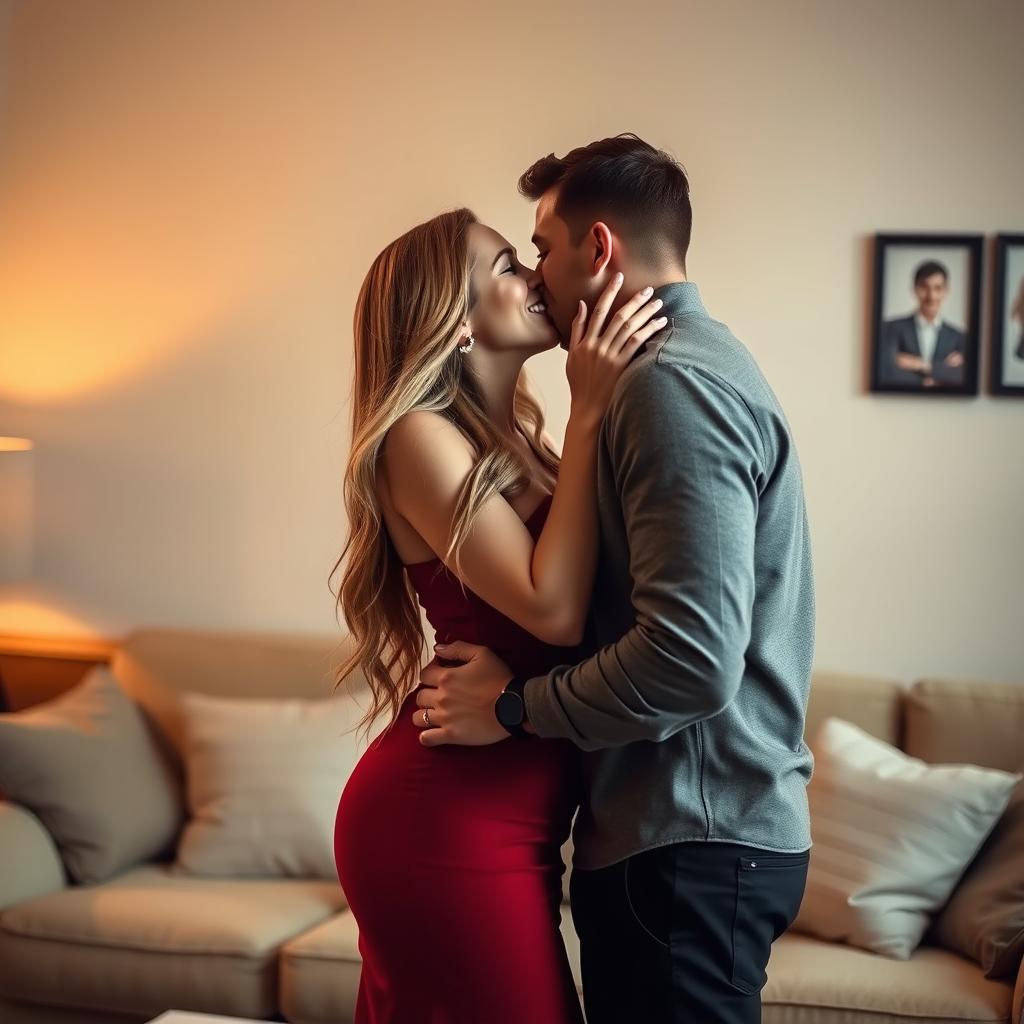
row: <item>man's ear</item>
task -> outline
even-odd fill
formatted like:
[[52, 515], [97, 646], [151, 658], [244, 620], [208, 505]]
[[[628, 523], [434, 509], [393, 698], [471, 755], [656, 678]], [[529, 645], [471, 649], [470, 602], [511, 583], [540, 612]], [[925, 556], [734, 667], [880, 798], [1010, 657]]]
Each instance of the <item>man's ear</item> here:
[[599, 221], [592, 225], [589, 232], [592, 249], [592, 274], [596, 277], [602, 275], [607, 269], [612, 258], [615, 241], [611, 231], [607, 224]]

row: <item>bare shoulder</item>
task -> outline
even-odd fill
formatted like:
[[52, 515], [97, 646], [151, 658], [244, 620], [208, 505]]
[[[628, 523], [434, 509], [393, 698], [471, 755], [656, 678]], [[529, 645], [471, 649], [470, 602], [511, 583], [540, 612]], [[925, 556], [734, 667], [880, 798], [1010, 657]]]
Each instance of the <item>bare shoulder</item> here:
[[382, 447], [381, 465], [391, 494], [398, 506], [417, 497], [435, 499], [456, 493], [474, 465], [475, 457], [471, 444], [458, 428], [441, 414], [425, 410], [415, 410], [402, 416], [389, 430]]
[[469, 441], [455, 425], [440, 413], [427, 410], [413, 410], [396, 421], [386, 435], [383, 447], [384, 455], [389, 462], [395, 465], [417, 460], [425, 456], [432, 459], [439, 455], [460, 458], [472, 458], [473, 452]]

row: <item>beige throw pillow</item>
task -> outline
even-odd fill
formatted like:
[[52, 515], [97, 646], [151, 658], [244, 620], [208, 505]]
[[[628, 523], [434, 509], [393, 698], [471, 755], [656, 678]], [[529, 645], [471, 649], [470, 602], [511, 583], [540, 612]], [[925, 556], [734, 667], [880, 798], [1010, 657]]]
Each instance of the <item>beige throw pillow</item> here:
[[71, 880], [90, 885], [169, 851], [183, 820], [182, 795], [150, 732], [142, 713], [105, 666], [95, 666], [76, 687], [47, 702], [12, 713], [0, 714], [0, 790], [10, 799], [34, 812], [52, 835]]
[[827, 718], [811, 745], [816, 769], [808, 787], [813, 841], [805, 896], [794, 928], [832, 941], [841, 941], [898, 959], [908, 959], [921, 940], [934, 913], [945, 904], [956, 883], [1002, 813], [1021, 775], [968, 765], [931, 765], [907, 755], [844, 720]]
[[213, 876], [337, 878], [333, 852], [333, 829], [337, 806], [344, 785], [366, 744], [352, 730], [364, 710], [350, 695], [322, 700], [224, 698], [188, 692], [182, 694], [187, 801], [191, 819], [183, 831], [173, 872]]

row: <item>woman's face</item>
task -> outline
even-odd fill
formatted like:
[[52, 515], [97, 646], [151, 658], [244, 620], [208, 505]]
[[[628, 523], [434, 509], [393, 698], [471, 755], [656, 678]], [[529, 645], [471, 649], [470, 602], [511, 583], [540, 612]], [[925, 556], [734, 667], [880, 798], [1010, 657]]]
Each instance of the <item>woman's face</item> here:
[[514, 249], [503, 236], [485, 225], [474, 223], [469, 226], [468, 236], [473, 286], [477, 301], [469, 316], [469, 323], [478, 342], [488, 349], [498, 351], [518, 350], [533, 353], [555, 347], [559, 339], [554, 327], [547, 314], [542, 291], [542, 279], [536, 269], [529, 269], [520, 262]]

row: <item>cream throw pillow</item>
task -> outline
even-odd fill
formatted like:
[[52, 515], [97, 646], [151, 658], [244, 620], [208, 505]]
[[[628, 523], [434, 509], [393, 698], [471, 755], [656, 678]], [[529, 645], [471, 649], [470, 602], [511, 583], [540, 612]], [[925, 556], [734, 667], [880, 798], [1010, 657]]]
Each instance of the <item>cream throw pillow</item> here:
[[322, 700], [222, 698], [186, 691], [182, 696], [185, 721], [184, 739], [187, 803], [191, 817], [182, 834], [172, 872], [225, 877], [292, 877], [337, 879], [333, 850], [333, 827], [340, 794], [365, 745], [353, 730], [364, 710], [350, 695]]
[[183, 821], [182, 795], [172, 771], [162, 757], [142, 713], [105, 666], [96, 666], [72, 689], [47, 702], [12, 713], [0, 714], [0, 790], [12, 801], [33, 811], [51, 834], [70, 878], [78, 884], [100, 883], [120, 871], [169, 852]]
[[906, 960], [921, 941], [932, 916], [943, 905], [1003, 811], [1021, 775], [968, 765], [931, 765], [911, 757], [844, 720], [829, 718], [823, 723], [812, 746], [816, 768], [808, 788], [813, 841], [805, 897], [793, 929]]

